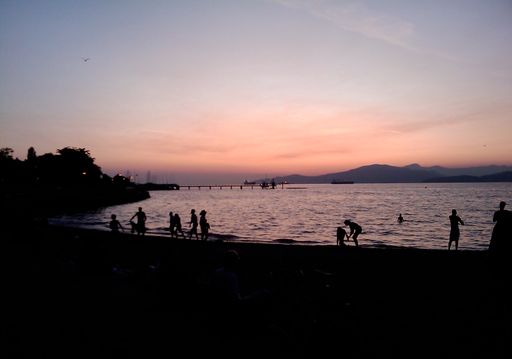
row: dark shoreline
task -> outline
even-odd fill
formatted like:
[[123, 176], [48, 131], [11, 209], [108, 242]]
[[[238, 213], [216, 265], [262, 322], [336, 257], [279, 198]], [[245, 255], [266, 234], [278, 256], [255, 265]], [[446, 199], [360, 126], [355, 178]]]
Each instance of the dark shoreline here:
[[[35, 356], [62, 354], [106, 356], [136, 353], [146, 357], [163, 351], [169, 354], [181, 349], [191, 354], [216, 354], [251, 357], [274, 356], [325, 357], [335, 353], [348, 358], [392, 356], [397, 357], [431, 357], [436, 356], [502, 358], [508, 354], [507, 343], [510, 338], [510, 295], [505, 291], [509, 278], [496, 271], [486, 251], [464, 251], [454, 252], [408, 248], [341, 248], [329, 246], [176, 240], [151, 236], [142, 238], [127, 234], [116, 236], [109, 232], [51, 226], [47, 228], [28, 228], [24, 235], [9, 232], [5, 241], [8, 268], [7, 305], [11, 309], [6, 323], [11, 354]], [[228, 308], [214, 307], [203, 289], [206, 275], [220, 265], [223, 253], [229, 249], [237, 250], [241, 258], [240, 276], [243, 294], [263, 289], [269, 294], [264, 300], [236, 312], [237, 328], [232, 329]]]
[[[337, 247], [340, 251], [344, 249], [338, 247], [335, 243], [335, 238], [329, 243], [325, 242], [301, 241], [290, 239], [277, 239], [270, 241], [264, 241], [257, 239], [253, 240], [249, 239], [238, 239], [238, 237], [227, 234], [222, 234], [210, 233], [207, 243], [212, 244], [214, 243], [237, 246], [237, 244], [251, 246], [266, 245], [290, 247], [324, 247], [333, 249]], [[49, 224], [47, 228], [55, 233], [70, 233], [81, 234], [85, 237], [98, 236], [103, 238], [107, 238], [111, 237], [111, 232], [108, 228], [108, 222], [105, 222], [105, 229], [94, 228], [85, 225], [80, 226], [61, 224]], [[446, 249], [421, 248], [412, 246], [403, 246], [387, 244], [369, 245], [362, 243], [359, 248], [355, 248], [353, 242], [344, 247], [349, 251], [357, 250], [372, 251], [376, 250], [413, 252], [418, 251], [428, 253], [449, 253]], [[123, 231], [120, 231], [120, 235], [132, 240], [137, 240], [148, 239], [154, 241], [166, 241], [175, 242], [188, 241], [188, 233], [185, 232], [186, 239], [180, 238], [171, 238], [164, 233], [157, 233], [150, 230], [142, 237], [132, 234], [128, 228]], [[488, 249], [469, 249], [459, 248], [458, 253], [481, 253], [484, 257]], [[197, 242], [194, 239], [189, 242]]]

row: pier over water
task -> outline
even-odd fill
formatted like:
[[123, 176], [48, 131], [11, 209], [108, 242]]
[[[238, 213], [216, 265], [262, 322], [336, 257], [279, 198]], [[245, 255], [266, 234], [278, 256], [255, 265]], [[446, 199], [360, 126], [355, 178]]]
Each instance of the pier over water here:
[[189, 190], [194, 189], [202, 190], [200, 189], [205, 188], [210, 190], [218, 188], [222, 190], [224, 188], [234, 189], [238, 189], [243, 190], [244, 188], [257, 189], [275, 189], [279, 188], [284, 189], [285, 182], [273, 185], [267, 184], [234, 184], [200, 185], [180, 185], [180, 188], [185, 188]]

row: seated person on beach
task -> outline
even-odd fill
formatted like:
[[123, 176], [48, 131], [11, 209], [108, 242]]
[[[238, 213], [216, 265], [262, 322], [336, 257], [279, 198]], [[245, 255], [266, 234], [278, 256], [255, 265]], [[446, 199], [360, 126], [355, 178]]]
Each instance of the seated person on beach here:
[[230, 306], [244, 302], [244, 303], [261, 304], [260, 300], [265, 299], [271, 293], [265, 289], [256, 290], [247, 295], [242, 295], [240, 285], [239, 273], [240, 265], [240, 257], [237, 251], [233, 250], [227, 250], [223, 256], [222, 266], [216, 269], [210, 279], [210, 289], [213, 296], [212, 300], [221, 306]]
[[110, 228], [112, 232], [119, 233], [119, 229], [120, 229], [124, 231], [124, 229], [121, 224], [116, 218], [116, 215], [114, 214], [111, 215], [111, 220], [109, 224], [109, 228]]
[[351, 221], [352, 220], [345, 220], [344, 223], [345, 225], [349, 226], [350, 230], [350, 234], [347, 237], [347, 239], [351, 239], [349, 238], [352, 237], [354, 241], [356, 247], [358, 246], [358, 242], [357, 239], [359, 235], [362, 231], [362, 227], [356, 223]]
[[[346, 246], [345, 242], [347, 235], [346, 231], [340, 226], [338, 227], [337, 228], [337, 245], [342, 247]], [[348, 238], [347, 239], [348, 241]]]
[[241, 298], [239, 283], [238, 272], [237, 274], [240, 258], [237, 252], [233, 250], [229, 250], [224, 253], [223, 266], [215, 270], [211, 283], [212, 289], [216, 300], [219, 300], [225, 304], [239, 301]]
[[207, 279], [204, 296], [202, 297], [203, 303], [207, 303], [212, 309], [207, 315], [207, 320], [211, 320], [214, 329], [226, 335], [233, 336], [244, 336], [255, 328], [261, 328], [265, 331], [268, 324], [266, 316], [261, 315], [261, 311], [268, 307], [271, 303], [271, 292], [266, 289], [259, 289], [251, 290], [246, 294], [243, 289], [246, 285], [250, 287], [250, 283], [245, 282], [249, 278], [241, 276], [241, 261], [238, 252], [234, 250], [228, 250], [224, 252], [221, 265], [209, 273]]

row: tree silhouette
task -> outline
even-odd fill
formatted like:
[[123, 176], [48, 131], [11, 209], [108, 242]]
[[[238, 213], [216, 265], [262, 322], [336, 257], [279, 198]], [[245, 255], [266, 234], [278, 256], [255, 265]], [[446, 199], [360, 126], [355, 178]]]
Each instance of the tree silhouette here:
[[21, 164], [23, 163], [17, 159], [14, 159], [12, 155], [13, 153], [13, 149], [8, 147], [0, 148], [0, 183], [8, 183], [18, 181], [20, 176], [22, 176], [23, 170]]
[[11, 160], [13, 160], [12, 153], [13, 153], [13, 149], [8, 147], [3, 147], [5, 148], [0, 148], [0, 161]]
[[26, 224], [27, 220], [52, 213], [64, 212], [130, 202], [148, 198], [149, 194], [146, 190], [138, 188], [127, 179], [121, 176], [114, 179], [109, 176], [103, 174], [100, 167], [94, 163], [94, 159], [86, 148], [68, 147], [58, 149], [56, 154], [48, 153], [38, 156], [34, 148], [30, 147], [27, 152], [27, 158], [23, 161], [13, 158], [13, 150], [8, 147], [0, 148], [0, 217]]
[[101, 168], [94, 163], [94, 158], [91, 157], [89, 151], [83, 148], [67, 147], [57, 150], [59, 155], [56, 159], [58, 165], [56, 169], [60, 176], [61, 182], [70, 184], [85, 183], [94, 183], [99, 181], [102, 175]]
[[37, 156], [34, 147], [30, 147], [27, 152], [27, 157], [25, 161], [21, 161], [13, 158], [13, 149], [6, 147], [0, 148], [0, 181], [16, 185], [31, 184], [36, 183], [48, 185], [56, 185], [63, 186], [81, 184], [96, 184], [100, 182], [102, 178], [101, 168], [94, 163], [94, 158], [92, 158], [89, 151], [84, 148], [67, 147], [57, 150], [57, 154], [47, 153], [41, 156]]
[[35, 150], [34, 147], [30, 147], [27, 152], [27, 161], [32, 163], [36, 161], [37, 159], [37, 155]]

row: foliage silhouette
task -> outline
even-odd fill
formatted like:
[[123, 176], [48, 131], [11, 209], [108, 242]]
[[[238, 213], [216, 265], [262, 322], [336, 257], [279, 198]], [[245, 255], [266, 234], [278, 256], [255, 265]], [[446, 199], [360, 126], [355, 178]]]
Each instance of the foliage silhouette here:
[[27, 152], [27, 158], [23, 161], [13, 157], [13, 150], [8, 147], [0, 148], [0, 198], [2, 202], [0, 213], [5, 218], [29, 218], [37, 215], [86, 209], [136, 201], [148, 198], [150, 193], [139, 188], [126, 177], [117, 175], [113, 178], [103, 173], [100, 167], [94, 163], [95, 160], [86, 148], [66, 147], [57, 150], [56, 154], [48, 153], [38, 156], [34, 148], [30, 147]]

